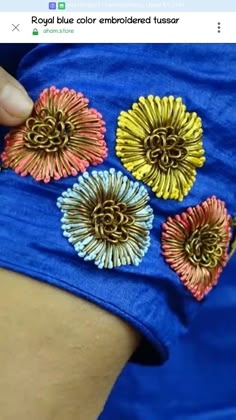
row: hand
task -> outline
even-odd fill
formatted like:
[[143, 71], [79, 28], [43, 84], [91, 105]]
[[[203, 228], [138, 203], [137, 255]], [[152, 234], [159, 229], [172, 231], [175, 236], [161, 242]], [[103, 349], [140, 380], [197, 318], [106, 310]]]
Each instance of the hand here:
[[32, 101], [25, 90], [22, 85], [9, 74], [2, 68], [0, 66], [0, 124], [10, 126], [16, 126], [20, 124], [25, 121], [32, 111], [33, 105]]

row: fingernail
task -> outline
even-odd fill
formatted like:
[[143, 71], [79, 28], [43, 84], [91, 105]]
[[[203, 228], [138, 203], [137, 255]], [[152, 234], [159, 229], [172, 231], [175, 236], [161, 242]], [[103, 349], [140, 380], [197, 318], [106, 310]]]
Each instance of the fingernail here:
[[30, 115], [33, 105], [32, 101], [27, 94], [21, 91], [21, 90], [10, 84], [5, 85], [0, 94], [0, 105], [6, 112], [12, 116], [26, 118]]

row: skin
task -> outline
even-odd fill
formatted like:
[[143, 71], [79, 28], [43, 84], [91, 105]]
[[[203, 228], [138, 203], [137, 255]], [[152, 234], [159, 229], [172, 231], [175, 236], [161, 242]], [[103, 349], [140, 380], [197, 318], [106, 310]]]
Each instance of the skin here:
[[0, 66], [0, 124], [10, 126], [14, 126], [18, 125], [24, 121], [30, 114], [34, 104], [21, 84], [17, 81]]
[[[121, 319], [91, 303], [57, 288], [19, 274], [0, 268], [0, 396], [1, 418], [5, 420], [95, 420], [101, 412], [113, 385], [122, 369], [138, 345], [140, 339], [139, 334]], [[23, 87], [0, 67], [0, 124], [12, 126], [20, 124], [30, 115], [33, 104]]]

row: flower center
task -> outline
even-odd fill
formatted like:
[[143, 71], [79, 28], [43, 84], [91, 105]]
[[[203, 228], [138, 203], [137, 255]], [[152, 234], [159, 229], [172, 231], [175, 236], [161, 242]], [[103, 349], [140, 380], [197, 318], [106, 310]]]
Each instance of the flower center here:
[[117, 203], [113, 200], [107, 200], [102, 203], [97, 204], [95, 208], [92, 213], [92, 223], [94, 227], [97, 238], [106, 240], [113, 243], [126, 242], [129, 238], [129, 227], [134, 224], [135, 220], [133, 216], [127, 215], [127, 204], [120, 202]]
[[162, 127], [156, 129], [149, 135], [145, 138], [144, 143], [144, 147], [148, 163], [152, 164], [156, 164], [164, 173], [170, 168], [176, 169], [178, 166], [178, 162], [183, 160], [187, 156], [187, 151], [185, 147], [185, 140], [181, 137], [175, 134], [175, 129], [172, 127]]
[[218, 228], [213, 228], [208, 225], [199, 228], [194, 231], [185, 243], [185, 249], [191, 262], [195, 265], [198, 265], [206, 267], [214, 268], [218, 265], [219, 261], [219, 257], [221, 257], [223, 253], [223, 248], [220, 244], [222, 243], [222, 239], [220, 234]]
[[32, 149], [40, 149], [45, 151], [49, 153], [56, 152], [62, 149], [64, 149], [68, 142], [71, 134], [74, 129], [74, 125], [69, 121], [67, 116], [62, 111], [58, 110], [55, 115], [51, 115], [48, 109], [43, 108], [36, 117], [30, 117], [26, 122], [26, 126], [28, 131], [25, 135], [25, 147]]

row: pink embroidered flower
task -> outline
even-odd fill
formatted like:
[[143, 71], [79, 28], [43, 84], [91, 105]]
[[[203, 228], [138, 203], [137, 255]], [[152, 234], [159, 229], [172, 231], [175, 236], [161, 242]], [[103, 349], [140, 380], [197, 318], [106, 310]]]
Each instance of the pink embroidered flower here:
[[23, 176], [30, 175], [38, 181], [48, 182], [52, 179], [58, 180], [63, 177], [75, 176], [80, 172], [84, 172], [90, 164], [95, 165], [102, 163], [107, 154], [107, 148], [104, 140], [105, 124], [102, 119], [102, 115], [94, 109], [88, 107], [89, 100], [83, 96], [83, 94], [67, 88], [60, 90], [55, 87], [50, 87], [43, 91], [36, 102], [31, 116], [24, 125], [14, 129], [5, 137], [5, 148], [2, 154], [2, 160], [5, 165], [12, 168], [17, 173]]
[[220, 275], [229, 257], [227, 252], [231, 236], [231, 219], [226, 209], [224, 202], [213, 196], [195, 207], [188, 208], [187, 211], [173, 217], [169, 217], [163, 225], [162, 242], [163, 255], [166, 261], [171, 267], [180, 277], [180, 279], [197, 300], [201, 300], [217, 283]]

